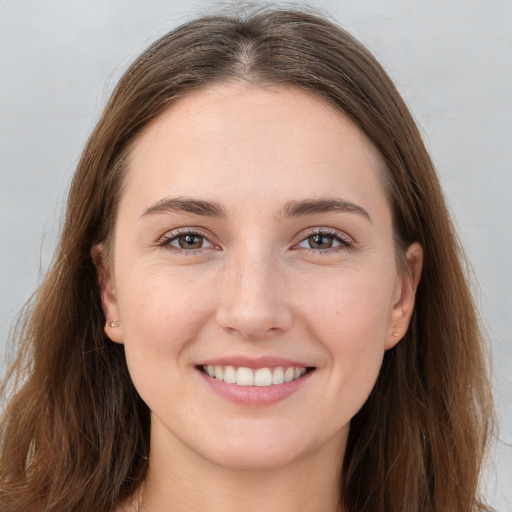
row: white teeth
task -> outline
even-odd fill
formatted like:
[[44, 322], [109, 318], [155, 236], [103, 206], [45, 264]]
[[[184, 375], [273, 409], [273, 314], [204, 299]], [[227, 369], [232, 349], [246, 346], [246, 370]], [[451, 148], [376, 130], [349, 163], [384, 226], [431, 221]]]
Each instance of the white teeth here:
[[304, 368], [296, 368], [295, 371], [294, 376], [294, 380], [298, 378], [299, 378], [306, 373], [306, 369]]
[[270, 386], [272, 383], [272, 373], [270, 369], [268, 368], [262, 368], [255, 371], [254, 376], [254, 385], [257, 386]]
[[273, 369], [266, 367], [254, 370], [246, 367], [240, 367], [213, 365], [203, 366], [204, 372], [211, 377], [232, 384], [236, 384], [242, 386], [252, 386], [267, 387], [271, 385], [277, 385], [295, 380], [303, 376], [307, 371], [305, 367], [277, 367]]
[[224, 374], [223, 379], [226, 383], [236, 383], [237, 381], [237, 370], [232, 366], [226, 366], [224, 370]]
[[280, 384], [284, 383], [284, 373], [283, 368], [279, 367], [275, 368], [272, 377], [272, 384]]
[[252, 386], [254, 383], [254, 373], [251, 369], [243, 367], [239, 367], [237, 371], [237, 377], [236, 382], [238, 385], [245, 386]]
[[284, 380], [285, 382], [289, 382], [293, 380], [294, 378], [295, 372], [294, 368], [290, 367], [291, 368], [287, 368], [286, 372], [284, 374]]

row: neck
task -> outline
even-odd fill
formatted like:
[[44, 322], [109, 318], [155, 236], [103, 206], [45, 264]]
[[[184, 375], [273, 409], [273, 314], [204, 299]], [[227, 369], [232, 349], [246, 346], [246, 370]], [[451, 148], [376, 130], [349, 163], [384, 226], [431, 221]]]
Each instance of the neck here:
[[343, 435], [343, 439], [335, 438], [315, 452], [278, 467], [258, 469], [242, 469], [220, 466], [205, 459], [174, 440], [163, 449], [160, 443], [158, 449], [151, 449], [149, 470], [145, 483], [139, 508], [140, 512], [182, 512], [194, 510], [207, 510], [211, 512], [254, 512], [264, 510], [275, 510], [281, 512], [319, 512], [337, 512], [341, 510], [339, 503], [341, 475], [341, 461], [347, 437]]

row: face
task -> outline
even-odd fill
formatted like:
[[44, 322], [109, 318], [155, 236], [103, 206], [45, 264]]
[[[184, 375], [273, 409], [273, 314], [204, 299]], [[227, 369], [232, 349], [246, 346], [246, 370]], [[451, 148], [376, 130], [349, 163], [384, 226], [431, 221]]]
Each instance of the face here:
[[[131, 154], [115, 227], [112, 261], [99, 269], [107, 333], [114, 342], [124, 343], [129, 370], [137, 390], [152, 412], [152, 447], [189, 453], [224, 467], [249, 468], [277, 467], [322, 452], [342, 453], [351, 419], [367, 399], [377, 377], [385, 350], [394, 345], [406, 331], [412, 309], [419, 257], [411, 257], [413, 273], [404, 275], [397, 271], [390, 209], [382, 185], [384, 171], [374, 148], [358, 128], [320, 97], [296, 89], [225, 84], [194, 92], [172, 105], [140, 135]], [[409, 255], [418, 254], [420, 248], [410, 247]], [[109, 327], [111, 320], [118, 321], [119, 327]]]

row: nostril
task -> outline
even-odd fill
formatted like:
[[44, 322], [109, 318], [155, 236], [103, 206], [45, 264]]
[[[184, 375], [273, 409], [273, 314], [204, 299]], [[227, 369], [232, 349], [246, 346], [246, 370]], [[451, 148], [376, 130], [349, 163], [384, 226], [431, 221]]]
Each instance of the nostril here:
[[271, 335], [275, 335], [288, 330], [292, 324], [293, 320], [291, 312], [284, 306], [278, 306], [270, 304], [235, 304], [230, 307], [226, 305], [218, 309], [216, 321], [227, 332], [245, 339], [264, 337]]

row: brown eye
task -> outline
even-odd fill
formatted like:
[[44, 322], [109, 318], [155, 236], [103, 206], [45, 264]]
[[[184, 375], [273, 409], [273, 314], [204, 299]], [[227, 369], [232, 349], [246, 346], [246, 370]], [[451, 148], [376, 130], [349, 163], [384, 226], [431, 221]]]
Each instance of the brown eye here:
[[315, 249], [328, 249], [332, 247], [334, 242], [334, 236], [320, 233], [319, 234], [315, 234], [308, 237], [307, 240], [310, 248]]
[[347, 249], [351, 249], [353, 245], [351, 240], [346, 238], [343, 234], [337, 232], [321, 231], [316, 231], [305, 238], [295, 247], [303, 249], [316, 251], [319, 253], [323, 252], [328, 253], [339, 250]]
[[[200, 235], [194, 234], [183, 234], [176, 237], [175, 241], [177, 242], [177, 246], [183, 249], [198, 249], [202, 247], [204, 242], [204, 237]], [[171, 243], [172, 246], [176, 244]]]
[[158, 245], [165, 247], [165, 246], [170, 247], [176, 250], [182, 250], [185, 252], [189, 251], [191, 252], [214, 247], [212, 243], [202, 234], [192, 231], [182, 231], [184, 232], [170, 233], [161, 239]]

